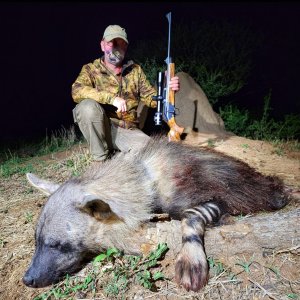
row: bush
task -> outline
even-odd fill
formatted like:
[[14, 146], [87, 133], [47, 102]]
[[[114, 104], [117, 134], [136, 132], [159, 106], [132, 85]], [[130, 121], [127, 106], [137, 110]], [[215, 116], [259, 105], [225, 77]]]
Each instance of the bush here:
[[241, 110], [237, 107], [230, 104], [224, 106], [224, 108], [220, 107], [219, 109], [219, 113], [224, 122], [226, 130], [232, 132], [237, 135], [242, 136], [247, 136], [250, 134], [247, 130], [250, 123], [249, 112], [246, 110]]
[[219, 109], [219, 113], [225, 124], [226, 129], [238, 135], [255, 139], [272, 141], [277, 140], [292, 140], [300, 138], [300, 115], [293, 114], [285, 115], [284, 120], [276, 121], [270, 117], [270, 113], [271, 109], [270, 105], [271, 95], [271, 89], [268, 94], [264, 98], [264, 103], [262, 115], [260, 119], [256, 119], [251, 115], [248, 110], [241, 110], [235, 106], [229, 104]]

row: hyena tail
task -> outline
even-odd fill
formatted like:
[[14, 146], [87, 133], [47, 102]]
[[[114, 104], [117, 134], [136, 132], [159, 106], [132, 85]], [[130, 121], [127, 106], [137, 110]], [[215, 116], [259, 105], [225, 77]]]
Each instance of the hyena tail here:
[[182, 286], [187, 290], [197, 291], [203, 287], [208, 282], [208, 267], [207, 260], [204, 248], [204, 237], [205, 227], [207, 224], [217, 222], [220, 218], [222, 214], [221, 208], [216, 202], [207, 202], [205, 203], [185, 210], [181, 219], [182, 233], [182, 248], [176, 260], [175, 271], [175, 279], [178, 285]]

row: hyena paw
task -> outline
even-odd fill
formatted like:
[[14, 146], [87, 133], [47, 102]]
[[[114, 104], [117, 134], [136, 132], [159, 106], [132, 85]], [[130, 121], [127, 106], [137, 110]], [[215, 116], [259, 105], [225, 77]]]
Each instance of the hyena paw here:
[[208, 283], [208, 266], [205, 254], [203, 250], [198, 248], [196, 253], [195, 249], [189, 249], [189, 251], [183, 248], [177, 258], [175, 268], [175, 280], [177, 284], [184, 287], [188, 291], [192, 291], [196, 292], [200, 290], [204, 286]]

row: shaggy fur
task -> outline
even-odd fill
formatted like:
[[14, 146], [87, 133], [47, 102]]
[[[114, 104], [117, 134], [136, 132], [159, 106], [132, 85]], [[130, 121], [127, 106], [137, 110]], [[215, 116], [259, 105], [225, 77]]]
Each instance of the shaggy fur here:
[[233, 215], [275, 210], [287, 205], [288, 197], [284, 191], [283, 184], [278, 178], [262, 175], [243, 162], [209, 149], [197, 149], [157, 138], [153, 139], [139, 152], [121, 153], [102, 164], [99, 169], [89, 169], [82, 177], [69, 180], [61, 186], [38, 178], [31, 174], [27, 175], [29, 182], [50, 196], [41, 214], [36, 231], [36, 251], [31, 264], [23, 279], [26, 286], [41, 287], [59, 280], [61, 276], [80, 267], [84, 258], [112, 246], [122, 249], [127, 253], [136, 253], [140, 250], [134, 245], [134, 232], [140, 225], [149, 220], [152, 213], [168, 213], [172, 218], [182, 220], [182, 248], [176, 261], [176, 282], [187, 290], [197, 291], [206, 284], [208, 277], [208, 269], [203, 240], [206, 225], [218, 222], [221, 216], [228, 213]]

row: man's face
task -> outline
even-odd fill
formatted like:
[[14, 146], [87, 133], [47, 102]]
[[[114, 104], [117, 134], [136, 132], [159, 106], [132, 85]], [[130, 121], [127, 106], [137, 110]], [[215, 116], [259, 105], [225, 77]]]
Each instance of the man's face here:
[[120, 38], [117, 38], [110, 41], [107, 41], [103, 39], [101, 42], [101, 49], [104, 53], [105, 59], [105, 61], [110, 63], [114, 65], [120, 65], [122, 62], [125, 56], [127, 49], [127, 44], [124, 40]]
[[110, 50], [114, 48], [121, 49], [123, 49], [125, 52], [127, 49], [127, 44], [123, 39], [119, 38], [116, 38], [110, 41], [107, 41], [103, 39], [101, 42], [101, 47], [102, 51]]

